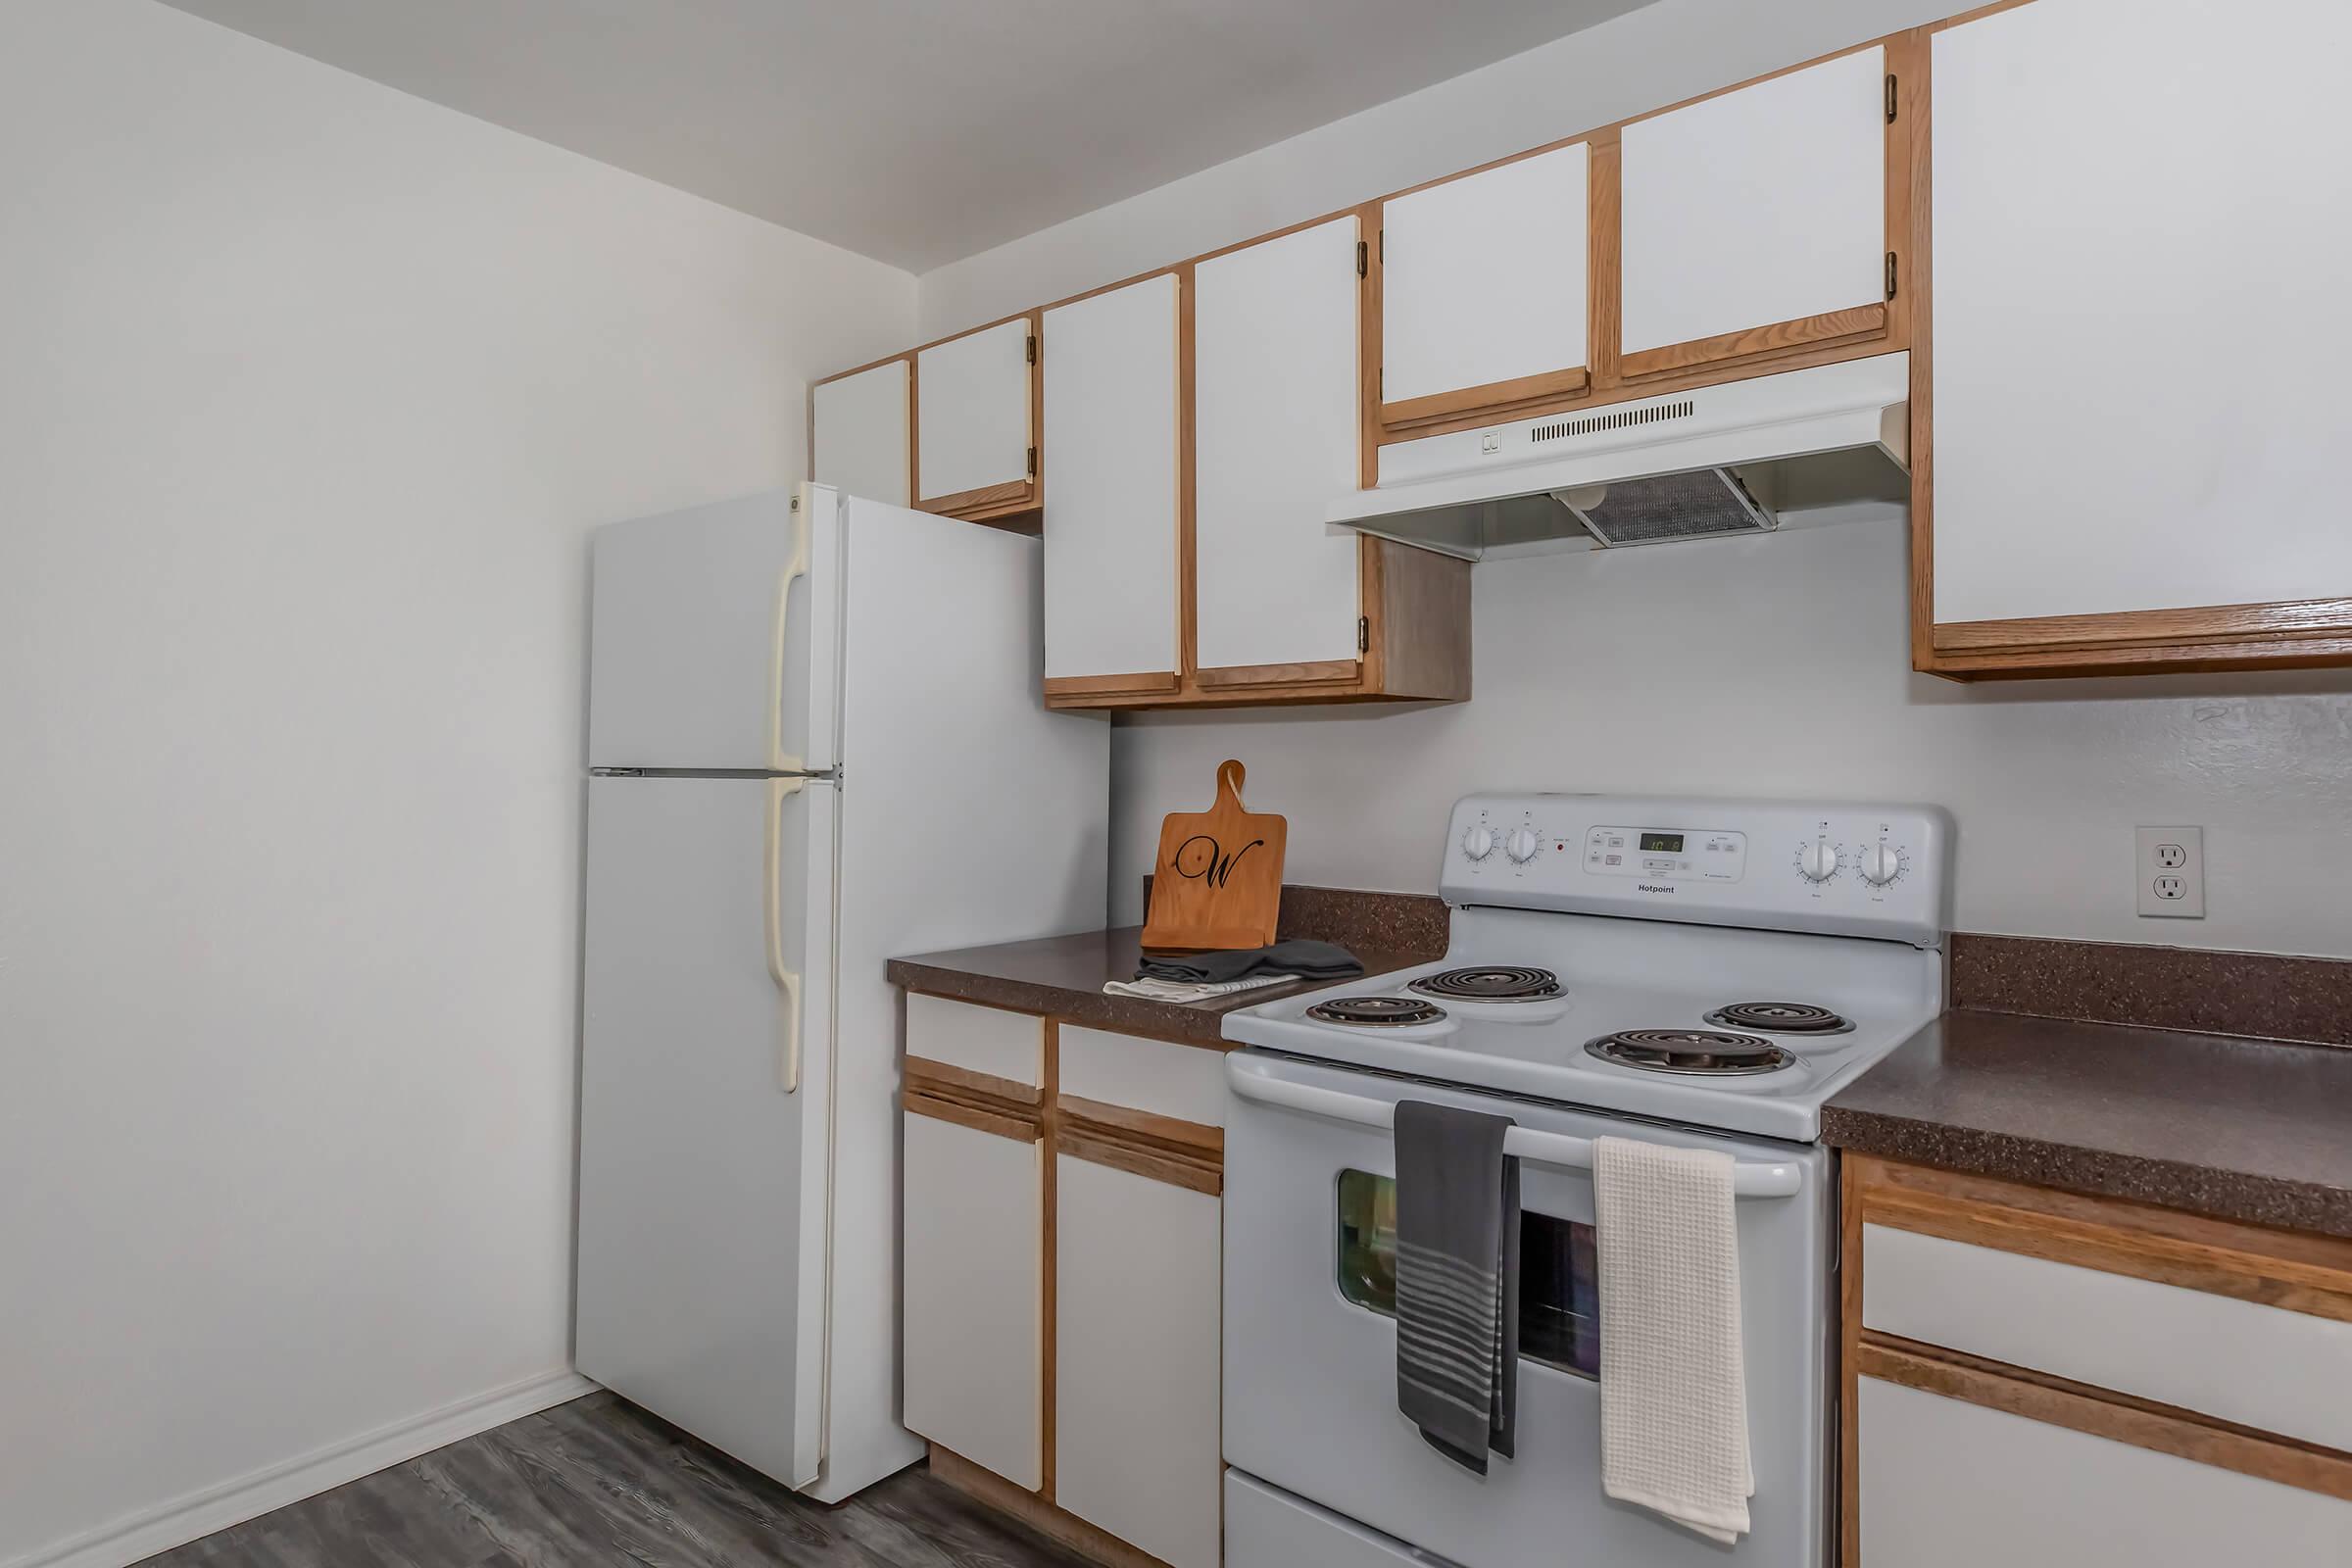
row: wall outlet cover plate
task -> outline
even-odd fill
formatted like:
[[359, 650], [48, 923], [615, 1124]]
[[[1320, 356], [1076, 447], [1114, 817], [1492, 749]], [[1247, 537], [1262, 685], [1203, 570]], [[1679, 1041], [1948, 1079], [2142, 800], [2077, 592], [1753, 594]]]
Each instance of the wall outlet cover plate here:
[[2204, 918], [2204, 863], [2200, 826], [2140, 826], [2135, 828], [2135, 881], [2137, 913], [2144, 917]]

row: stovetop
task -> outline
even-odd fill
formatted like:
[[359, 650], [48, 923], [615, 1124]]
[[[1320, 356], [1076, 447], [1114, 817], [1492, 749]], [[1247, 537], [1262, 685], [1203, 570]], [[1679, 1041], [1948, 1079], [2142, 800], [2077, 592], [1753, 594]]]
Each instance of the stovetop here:
[[[1832, 1095], [1936, 1016], [1941, 1007], [1941, 954], [1903, 942], [1538, 910], [1473, 907], [1456, 911], [1449, 953], [1438, 961], [1232, 1012], [1224, 1021], [1225, 1038], [1298, 1055], [1654, 1119], [1798, 1141], [1817, 1138], [1820, 1107]], [[1725, 1054], [1746, 1065], [1787, 1053], [1786, 1067], [1718, 1076], [1665, 1072], [1602, 1058], [1587, 1049], [1604, 1035], [1642, 1030], [1707, 1033], [1779, 1049]], [[1542, 967], [1557, 975], [1562, 994], [1529, 1001], [1491, 1002], [1423, 994], [1411, 982], [1453, 968]], [[1359, 1026], [1308, 1017], [1308, 1011], [1353, 997], [1436, 1005], [1445, 1015], [1436, 1021]], [[1815, 1023], [1811, 1017], [1766, 1010], [1730, 1027], [1707, 1016], [1732, 1004], [1761, 1002], [1824, 1008], [1852, 1026], [1843, 1030], [1765, 1027], [1766, 1022]], [[1373, 1009], [1398, 1018], [1415, 1015], [1399, 1005]]]

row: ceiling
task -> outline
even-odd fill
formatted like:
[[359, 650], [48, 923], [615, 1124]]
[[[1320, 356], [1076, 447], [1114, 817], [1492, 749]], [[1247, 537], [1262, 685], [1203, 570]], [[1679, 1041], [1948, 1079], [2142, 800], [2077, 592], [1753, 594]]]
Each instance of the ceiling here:
[[1633, 9], [1637, 0], [165, 0], [176, 8], [447, 106], [916, 271], [960, 258]]

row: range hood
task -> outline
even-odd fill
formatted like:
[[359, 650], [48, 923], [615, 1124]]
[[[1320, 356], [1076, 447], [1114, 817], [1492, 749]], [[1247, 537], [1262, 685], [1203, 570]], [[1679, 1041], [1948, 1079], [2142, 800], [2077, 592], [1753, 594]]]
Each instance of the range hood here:
[[1633, 401], [1383, 446], [1379, 487], [1343, 494], [1327, 511], [1327, 523], [1476, 560], [1488, 554], [1640, 544], [1770, 530], [1784, 510], [1825, 508], [1855, 500], [1901, 501], [1907, 465], [1908, 354], [1897, 352]]

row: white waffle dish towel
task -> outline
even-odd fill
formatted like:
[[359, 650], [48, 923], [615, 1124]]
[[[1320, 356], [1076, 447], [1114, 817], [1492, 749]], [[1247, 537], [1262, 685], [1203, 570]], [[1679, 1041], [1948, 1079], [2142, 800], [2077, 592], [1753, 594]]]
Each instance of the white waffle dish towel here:
[[1595, 1141], [1596, 1238], [1600, 1301], [1600, 1391], [1604, 1493], [1609, 1496], [1652, 1510], [1711, 1540], [1731, 1544], [1751, 1528], [1748, 1499], [1755, 1493], [1747, 1422], [1733, 1157], [1719, 1151], [1676, 1149], [1606, 1136]]

